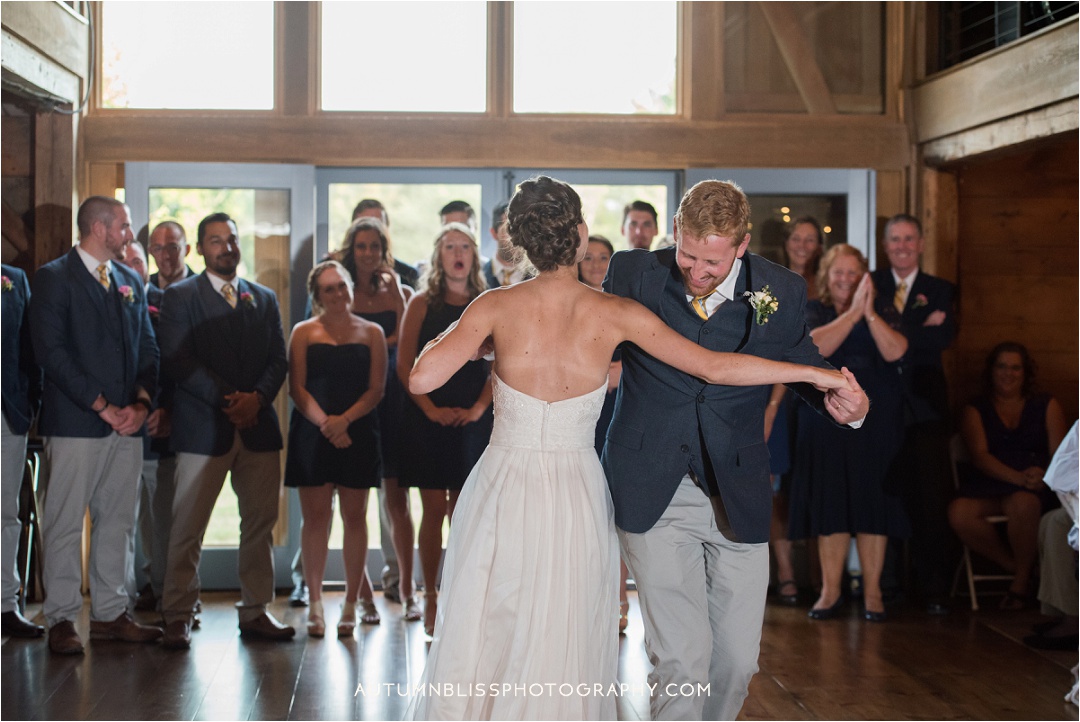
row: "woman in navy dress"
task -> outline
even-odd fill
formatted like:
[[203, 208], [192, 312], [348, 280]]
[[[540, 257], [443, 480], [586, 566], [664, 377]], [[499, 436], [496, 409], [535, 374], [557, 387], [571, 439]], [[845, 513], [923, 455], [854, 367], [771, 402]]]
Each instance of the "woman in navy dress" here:
[[807, 318], [811, 333], [823, 356], [837, 368], [845, 366], [855, 374], [874, 405], [859, 430], [838, 427], [803, 404], [799, 409], [797, 453], [792, 483], [790, 533], [792, 540], [817, 536], [822, 577], [822, 592], [808, 615], [816, 620], [834, 617], [843, 601], [840, 585], [851, 539], [854, 535], [864, 580], [864, 617], [869, 621], [884, 621], [886, 617], [880, 587], [887, 537], [909, 537], [910, 529], [897, 490], [886, 488], [887, 470], [901, 443], [903, 430], [900, 364], [908, 346], [905, 337], [875, 313], [873, 305], [874, 289], [862, 253], [847, 244], [837, 244], [825, 254], [818, 276], [819, 300], [807, 303]]
[[[406, 296], [395, 272], [388, 230], [378, 218], [360, 217], [350, 226], [339, 254], [343, 265], [351, 274], [356, 286], [352, 308], [353, 313], [377, 324], [383, 329], [388, 351], [388, 363], [384, 397], [378, 408], [381, 430], [381, 447], [383, 462], [382, 488], [391, 528], [391, 537], [400, 572], [399, 588], [405, 621], [419, 621], [421, 613], [413, 586], [413, 556], [414, 528], [408, 505], [407, 490], [398, 483], [404, 431], [402, 414], [405, 402], [405, 394], [396, 372], [398, 329], [404, 311]], [[363, 623], [374, 624], [380, 620], [367, 582], [361, 602]]]
[[[493, 423], [490, 365], [485, 359], [466, 363], [444, 386], [428, 394], [410, 395], [410, 401], [405, 404], [404, 421], [409, 432], [405, 440], [400, 479], [402, 486], [419, 488], [423, 511], [417, 542], [425, 588], [424, 625], [429, 634], [434, 630], [437, 596], [436, 586], [443, 545], [442, 528], [445, 519], [452, 518], [455, 504], [465, 480], [488, 444]], [[399, 378], [406, 383], [415, 360], [424, 346], [456, 322], [470, 302], [485, 289], [475, 236], [469, 226], [451, 222], [442, 228], [419, 292], [411, 298], [401, 325], [397, 366]]]
[[337, 492], [344, 529], [343, 557], [346, 575], [346, 596], [337, 629], [339, 636], [351, 636], [356, 624], [355, 611], [364, 574], [367, 546], [366, 509], [370, 489], [380, 484], [381, 462], [377, 406], [382, 397], [387, 357], [383, 333], [377, 325], [352, 315], [353, 287], [349, 274], [337, 261], [326, 261], [313, 268], [307, 281], [315, 316], [296, 325], [290, 338], [289, 369], [290, 394], [295, 404], [291, 420], [284, 485], [298, 488], [303, 520], [301, 547], [306, 584], [310, 592], [308, 633], [319, 638], [326, 632], [321, 587], [327, 556], [327, 536]]
[[[971, 457], [971, 466], [964, 465], [958, 497], [949, 505], [950, 525], [969, 548], [993, 561], [1014, 575], [1008, 592], [1000, 606], [1006, 610], [1019, 610], [1030, 604], [1031, 577], [1038, 554], [1038, 531], [1042, 513], [1056, 498], [1042, 480], [1051, 457], [1066, 433], [1067, 425], [1061, 405], [1049, 395], [1033, 393], [1035, 365], [1025, 346], [1014, 342], [1004, 342], [996, 346], [987, 357], [983, 375], [984, 393], [963, 410], [961, 432]], [[1008, 516], [1006, 527], [1009, 544], [1004, 543], [986, 517], [1001, 514]]]

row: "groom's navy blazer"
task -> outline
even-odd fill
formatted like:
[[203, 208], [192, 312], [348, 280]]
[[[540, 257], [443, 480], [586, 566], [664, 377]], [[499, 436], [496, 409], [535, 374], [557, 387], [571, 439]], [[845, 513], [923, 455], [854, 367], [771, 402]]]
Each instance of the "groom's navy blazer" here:
[[110, 287], [107, 291], [87, 269], [74, 247], [68, 254], [40, 267], [35, 274], [30, 312], [30, 324], [36, 358], [45, 374], [42, 408], [38, 429], [41, 436], [100, 438], [112, 434], [112, 428], [91, 408], [100, 393], [111, 404], [122, 407], [135, 402], [139, 386], [152, 397], [157, 391], [159, 352], [149, 315], [142, 280], [134, 271], [120, 263], [112, 263]]
[[172, 451], [217, 456], [227, 453], [233, 444], [236, 430], [224, 412], [225, 396], [235, 391], [259, 392], [263, 400], [256, 425], [238, 433], [249, 451], [273, 451], [282, 449], [282, 439], [273, 402], [285, 378], [287, 367], [286, 351], [278, 303], [273, 291], [259, 284], [237, 278], [237, 305], [234, 310], [213, 287], [204, 272], [171, 285], [165, 290], [159, 322], [163, 369], [174, 386], [171, 443]]
[[[769, 479], [769, 455], [764, 438], [764, 414], [770, 387], [737, 387], [710, 385], [662, 363], [631, 344], [623, 344], [623, 366], [613, 419], [608, 431], [603, 460], [614, 504], [616, 525], [629, 533], [647, 532], [663, 514], [688, 469], [721, 495], [731, 528], [740, 543], [768, 542], [772, 491]], [[828, 367], [810, 336], [805, 319], [806, 287], [801, 277], [752, 253], [744, 254], [733, 300], [723, 303], [706, 322], [700, 319], [687, 302], [673, 247], [656, 251], [630, 250], [613, 255], [605, 282], [606, 291], [639, 301], [679, 333], [709, 350], [747, 353], [771, 359]], [[780, 304], [765, 324], [758, 325], [744, 291], [760, 291], [766, 284]], [[824, 394], [803, 383], [791, 387], [819, 410]]]

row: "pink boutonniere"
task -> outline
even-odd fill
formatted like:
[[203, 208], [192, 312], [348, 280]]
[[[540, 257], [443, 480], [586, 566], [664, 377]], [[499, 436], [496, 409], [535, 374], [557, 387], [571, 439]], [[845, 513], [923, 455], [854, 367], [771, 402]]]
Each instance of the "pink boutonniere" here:
[[242, 292], [239, 296], [240, 301], [248, 308], [255, 308], [255, 302], [253, 296], [250, 292]]
[[157, 317], [160, 313], [160, 309], [153, 305], [148, 305], [148, 313], [153, 317]]
[[10, 278], [6, 276], [0, 276], [0, 288], [5, 292], [12, 291], [14, 287], [12, 282]]
[[918, 294], [912, 306], [913, 309], [917, 309], [928, 305], [928, 301], [927, 297], [923, 294]]
[[134, 303], [135, 299], [132, 286], [127, 285], [121, 285], [117, 289], [123, 299], [127, 303]]

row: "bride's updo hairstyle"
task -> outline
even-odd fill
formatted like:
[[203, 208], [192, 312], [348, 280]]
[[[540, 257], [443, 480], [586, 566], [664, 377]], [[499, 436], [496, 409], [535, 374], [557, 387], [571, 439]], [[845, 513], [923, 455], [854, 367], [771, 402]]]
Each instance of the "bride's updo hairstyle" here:
[[577, 193], [567, 184], [546, 176], [537, 176], [521, 183], [510, 201], [508, 209], [508, 230], [512, 243], [523, 250], [534, 267], [541, 272], [553, 270], [560, 266], [575, 265], [580, 239], [577, 226], [584, 222], [581, 201]]

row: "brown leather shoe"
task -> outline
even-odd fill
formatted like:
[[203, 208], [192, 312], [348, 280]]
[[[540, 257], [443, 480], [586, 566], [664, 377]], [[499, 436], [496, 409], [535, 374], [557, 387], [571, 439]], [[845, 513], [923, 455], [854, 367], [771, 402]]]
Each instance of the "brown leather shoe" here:
[[259, 638], [274, 641], [286, 641], [292, 639], [295, 634], [295, 628], [278, 622], [270, 613], [265, 612], [257, 618], [239, 624], [240, 633], [242, 637]]
[[4, 636], [20, 638], [35, 638], [43, 636], [45, 632], [44, 627], [33, 623], [24, 617], [18, 609], [0, 614], [0, 632]]
[[162, 641], [164, 647], [171, 649], [186, 649], [190, 648], [191, 640], [190, 632], [191, 628], [189, 621], [182, 620], [175, 620], [166, 624]]
[[162, 631], [159, 627], [137, 624], [126, 611], [111, 622], [91, 621], [90, 634], [90, 640], [116, 640], [137, 643], [151, 643], [162, 637]]
[[68, 655], [83, 654], [84, 648], [72, 622], [65, 620], [52, 626], [49, 630], [48, 642], [50, 651], [55, 654]]

